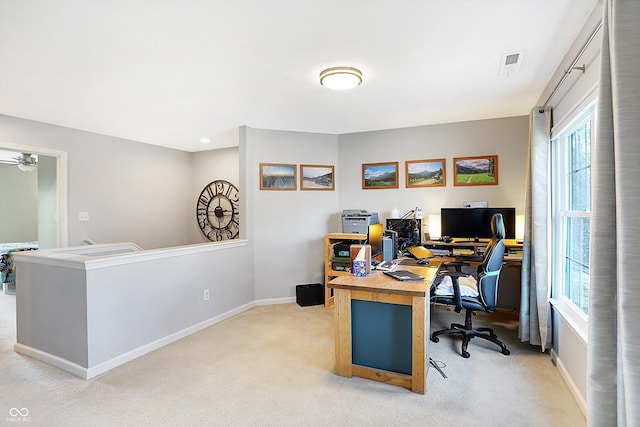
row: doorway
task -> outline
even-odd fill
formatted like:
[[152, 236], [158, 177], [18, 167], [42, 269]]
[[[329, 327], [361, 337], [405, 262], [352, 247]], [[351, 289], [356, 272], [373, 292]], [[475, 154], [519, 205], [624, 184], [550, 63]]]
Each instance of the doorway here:
[[[52, 226], [53, 230], [49, 230], [46, 236], [43, 235], [43, 241], [46, 241], [46, 247], [68, 247], [67, 186], [67, 152], [63, 151], [40, 147], [0, 142], [0, 150], [12, 151], [19, 155], [22, 153], [27, 153], [44, 156], [42, 164], [51, 166], [47, 168], [43, 168], [43, 173], [48, 175], [43, 179], [50, 188], [42, 198], [42, 201], [39, 195], [38, 204], [42, 203], [46, 208], [50, 216], [53, 216]], [[38, 233], [40, 236], [40, 229]]]

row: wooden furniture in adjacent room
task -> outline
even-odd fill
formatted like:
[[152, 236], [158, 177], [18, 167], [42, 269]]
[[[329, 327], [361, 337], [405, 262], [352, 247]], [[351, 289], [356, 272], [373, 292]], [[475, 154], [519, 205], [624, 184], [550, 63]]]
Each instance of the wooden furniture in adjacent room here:
[[429, 290], [440, 265], [439, 261], [432, 261], [429, 267], [401, 265], [397, 269], [408, 270], [425, 277], [422, 281], [398, 281], [377, 270], [364, 277], [355, 277], [349, 274], [338, 275], [327, 283], [327, 287], [334, 290], [335, 370], [337, 375], [348, 377], [355, 376], [405, 387], [416, 393], [424, 394], [426, 390], [426, 377], [428, 369], [428, 337], [430, 325], [429, 310]]

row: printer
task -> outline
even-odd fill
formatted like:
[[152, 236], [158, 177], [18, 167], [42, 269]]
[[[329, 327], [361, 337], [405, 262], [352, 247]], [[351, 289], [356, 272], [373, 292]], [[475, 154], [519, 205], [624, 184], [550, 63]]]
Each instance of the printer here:
[[368, 234], [369, 225], [379, 224], [378, 214], [369, 212], [365, 210], [353, 209], [344, 209], [342, 215], [342, 223], [343, 233], [356, 234]]

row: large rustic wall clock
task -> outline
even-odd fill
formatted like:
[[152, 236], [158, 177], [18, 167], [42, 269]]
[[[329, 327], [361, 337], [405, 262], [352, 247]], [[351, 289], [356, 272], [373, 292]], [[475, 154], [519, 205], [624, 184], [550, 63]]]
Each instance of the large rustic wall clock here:
[[204, 187], [198, 199], [196, 209], [196, 214], [199, 227], [204, 236], [211, 241], [217, 241], [233, 239], [237, 238], [239, 234], [239, 191], [234, 185], [225, 180], [215, 180]]

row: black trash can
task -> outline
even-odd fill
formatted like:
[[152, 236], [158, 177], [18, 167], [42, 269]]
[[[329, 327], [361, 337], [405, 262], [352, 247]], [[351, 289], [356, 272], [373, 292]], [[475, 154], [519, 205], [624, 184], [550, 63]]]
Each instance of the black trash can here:
[[324, 286], [319, 283], [314, 283], [310, 284], [304, 284], [296, 286], [296, 301], [301, 307], [324, 304]]

